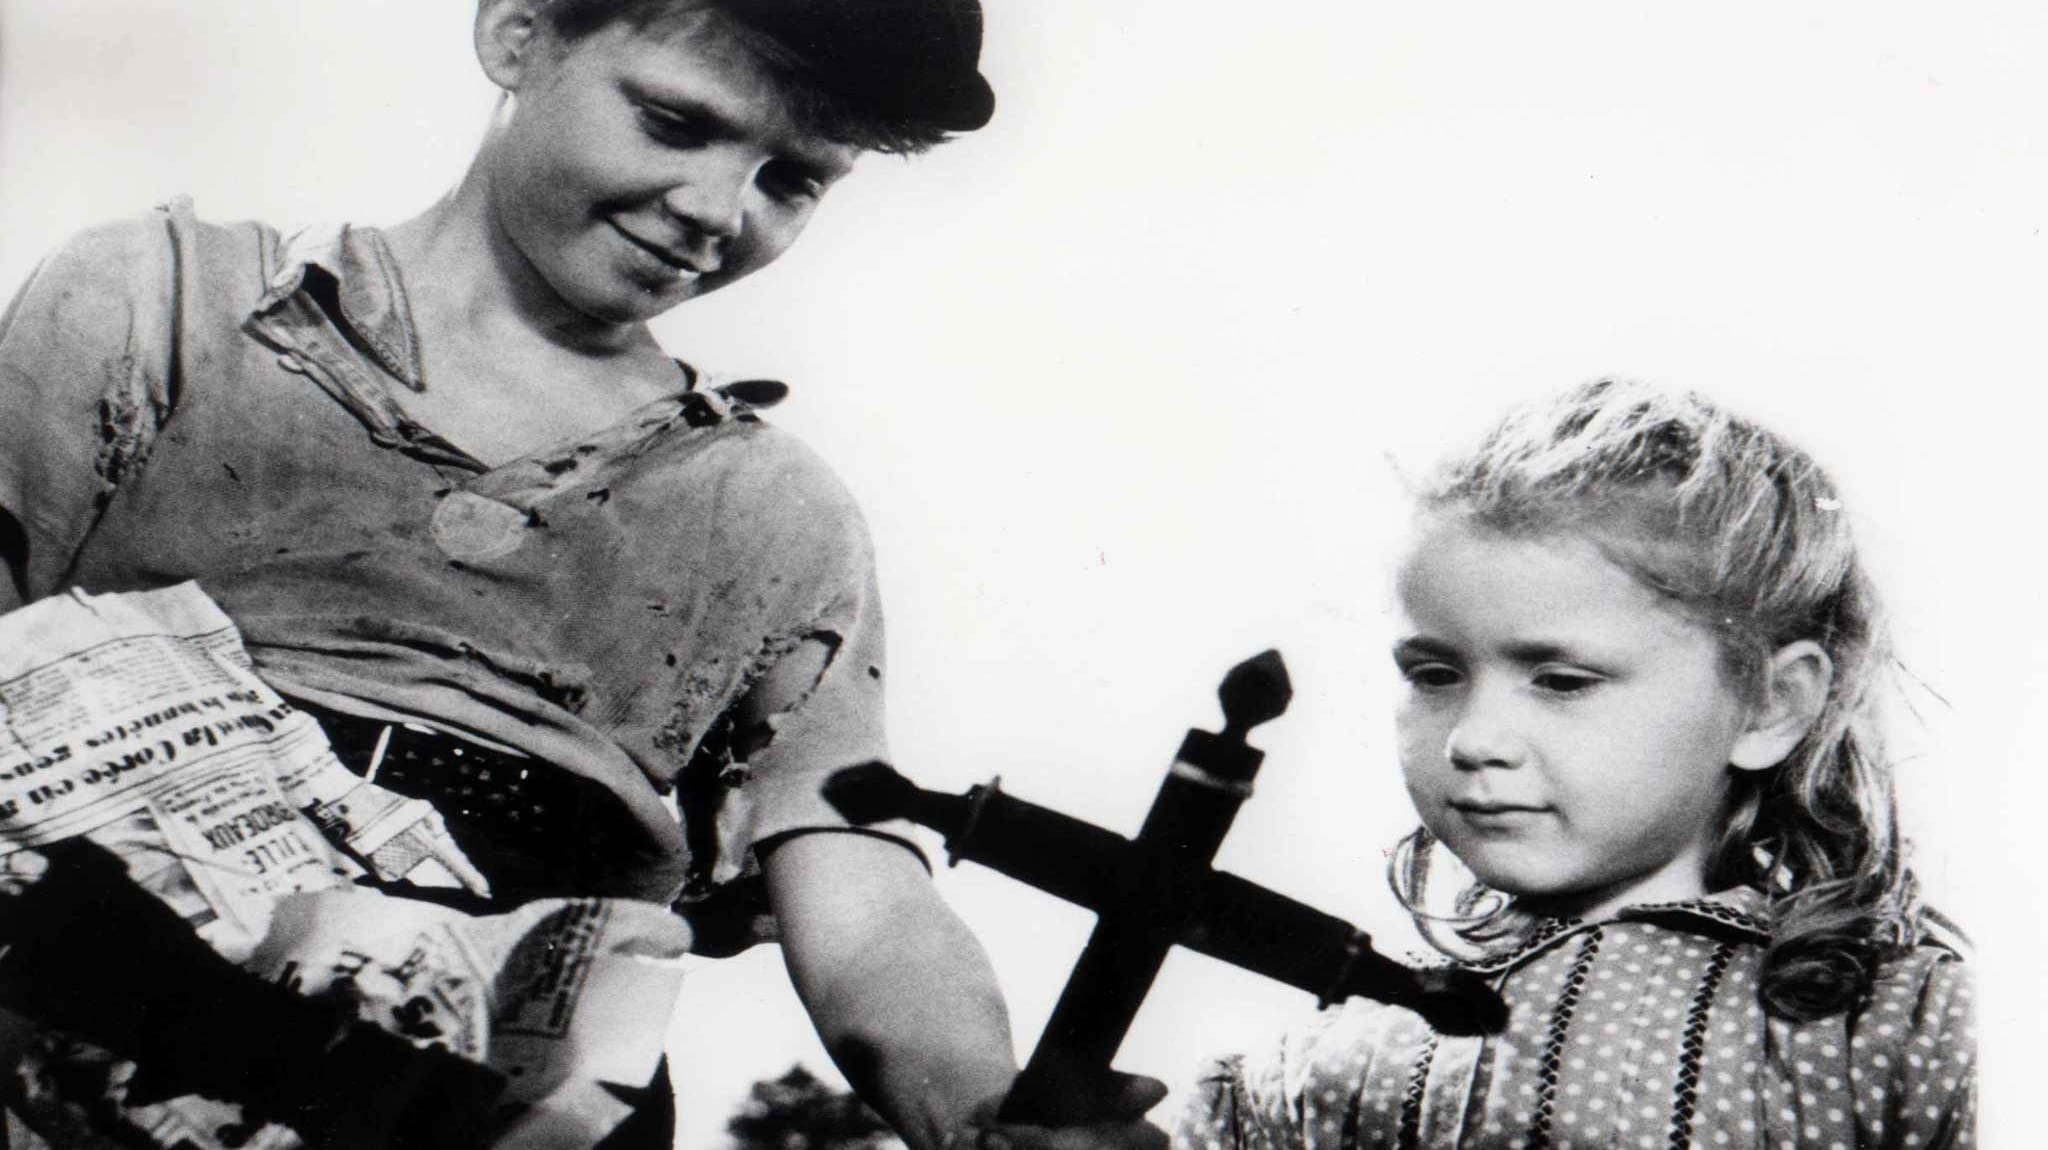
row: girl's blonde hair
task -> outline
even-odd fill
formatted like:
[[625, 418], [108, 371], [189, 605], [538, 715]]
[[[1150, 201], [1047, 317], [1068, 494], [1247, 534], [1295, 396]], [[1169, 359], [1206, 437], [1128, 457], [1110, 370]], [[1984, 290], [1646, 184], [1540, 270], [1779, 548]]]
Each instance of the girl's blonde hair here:
[[[1727, 681], [1748, 701], [1762, 700], [1767, 661], [1783, 645], [1806, 638], [1823, 646], [1833, 663], [1833, 681], [1818, 720], [1787, 759], [1768, 771], [1736, 771], [1707, 876], [1710, 890], [1749, 885], [1768, 895], [1773, 928], [1759, 992], [1767, 1009], [1790, 1018], [1815, 1018], [1848, 1008], [1868, 993], [1877, 962], [1917, 939], [1915, 885], [1896, 826], [1892, 774], [1879, 737], [1879, 685], [1888, 679], [1893, 662], [1876, 594], [1857, 558], [1841, 497], [1825, 472], [1804, 452], [1760, 426], [1731, 415], [1696, 394], [1674, 394], [1627, 381], [1600, 380], [1511, 413], [1469, 453], [1448, 463], [1419, 494], [1422, 513], [1455, 517], [1509, 535], [1577, 534], [1595, 543], [1609, 559], [1719, 638]], [[1424, 897], [1430, 842], [1419, 831], [1392, 873], [1397, 894], [1434, 939]], [[1518, 932], [1512, 903], [1462, 919], [1457, 931], [1470, 944], [1495, 944]], [[1468, 892], [1458, 900], [1462, 911], [1483, 905]]]

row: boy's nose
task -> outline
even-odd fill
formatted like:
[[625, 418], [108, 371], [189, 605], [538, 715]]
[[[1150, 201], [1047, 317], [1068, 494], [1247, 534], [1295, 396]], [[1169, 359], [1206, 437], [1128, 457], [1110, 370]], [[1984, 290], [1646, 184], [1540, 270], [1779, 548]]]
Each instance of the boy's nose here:
[[754, 179], [755, 167], [742, 163], [705, 164], [688, 179], [680, 181], [662, 198], [668, 211], [706, 235], [719, 238], [731, 238], [740, 234], [744, 227], [746, 194]]
[[1506, 717], [1496, 708], [1469, 706], [1459, 716], [1446, 738], [1445, 755], [1454, 767], [1471, 770], [1487, 767], [1513, 767], [1521, 765], [1526, 756], [1526, 745]]

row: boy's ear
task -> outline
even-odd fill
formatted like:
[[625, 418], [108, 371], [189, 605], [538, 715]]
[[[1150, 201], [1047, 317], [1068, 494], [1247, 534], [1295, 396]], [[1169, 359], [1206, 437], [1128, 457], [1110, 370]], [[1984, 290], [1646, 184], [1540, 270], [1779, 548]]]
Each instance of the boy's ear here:
[[543, 0], [479, 0], [474, 32], [475, 50], [486, 76], [499, 88], [508, 91], [516, 89], [547, 34], [542, 13]]
[[1784, 761], [1817, 721], [1829, 695], [1833, 674], [1832, 661], [1823, 648], [1812, 640], [1798, 640], [1779, 649], [1764, 665], [1764, 698], [1751, 712], [1746, 729], [1739, 735], [1730, 754], [1730, 765], [1741, 770], [1764, 770]]

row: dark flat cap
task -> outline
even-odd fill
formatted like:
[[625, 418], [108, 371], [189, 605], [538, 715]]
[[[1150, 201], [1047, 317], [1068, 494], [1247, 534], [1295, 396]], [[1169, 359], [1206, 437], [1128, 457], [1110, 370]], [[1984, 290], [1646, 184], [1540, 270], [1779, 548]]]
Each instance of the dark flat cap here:
[[821, 86], [853, 106], [892, 122], [928, 124], [948, 132], [972, 131], [986, 124], [993, 113], [994, 94], [978, 68], [984, 21], [978, 0], [722, 0], [721, 7], [803, 56]]

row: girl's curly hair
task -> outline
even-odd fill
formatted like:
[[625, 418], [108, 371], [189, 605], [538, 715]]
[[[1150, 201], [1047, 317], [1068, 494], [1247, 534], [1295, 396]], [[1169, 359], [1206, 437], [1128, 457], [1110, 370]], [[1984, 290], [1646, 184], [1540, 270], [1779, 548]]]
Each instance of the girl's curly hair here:
[[[1794, 640], [1815, 640], [1833, 660], [1833, 681], [1818, 720], [1787, 759], [1768, 771], [1736, 771], [1707, 875], [1710, 890], [1749, 885], [1767, 894], [1773, 928], [1759, 992], [1765, 1007], [1778, 1015], [1807, 1020], [1849, 1009], [1868, 993], [1878, 962], [1918, 938], [1916, 887], [1896, 825], [1892, 773], [1880, 740], [1879, 690], [1894, 664], [1877, 596], [1858, 559], [1841, 499], [1832, 481], [1807, 454], [1766, 429], [1725, 412], [1705, 399], [1610, 378], [1511, 413], [1470, 452], [1446, 464], [1419, 495], [1423, 514], [1457, 516], [1495, 531], [1524, 536], [1568, 532], [1587, 538], [1644, 585], [1718, 637], [1729, 682], [1748, 700], [1762, 699], [1765, 666], [1773, 653]], [[1519, 916], [1511, 901], [1480, 903], [1468, 891], [1449, 920], [1425, 911], [1430, 837], [1420, 831], [1405, 844], [1389, 879], [1433, 943], [1446, 925], [1467, 945], [1491, 948], [1519, 934]]]

